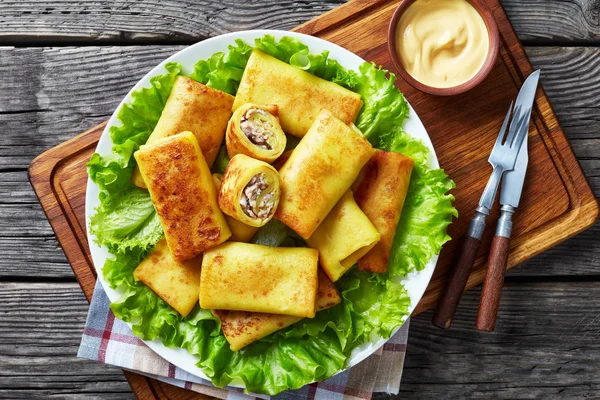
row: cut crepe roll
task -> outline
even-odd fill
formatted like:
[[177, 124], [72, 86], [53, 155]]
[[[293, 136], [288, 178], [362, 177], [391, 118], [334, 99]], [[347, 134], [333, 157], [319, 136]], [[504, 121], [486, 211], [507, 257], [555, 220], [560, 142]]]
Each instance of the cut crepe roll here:
[[217, 196], [211, 174], [195, 137], [191, 132], [184, 132], [149, 145], [142, 146], [134, 155], [144, 179], [148, 186], [150, 196], [164, 231], [169, 248], [175, 259], [181, 261], [193, 258], [205, 250], [226, 241], [232, 234], [217, 203]]
[[239, 221], [251, 226], [260, 227], [264, 225], [273, 217], [280, 200], [280, 181], [278, 172], [270, 165], [242, 154], [238, 154], [232, 158], [227, 166], [218, 194], [218, 204], [223, 212]]
[[[238, 311], [212, 310], [213, 314], [220, 319], [223, 333], [226, 339], [229, 343], [232, 351], [236, 351], [258, 340], [295, 323], [303, 318], [284, 315]], [[316, 303], [317, 312], [319, 311], [330, 308], [341, 302], [341, 298], [336, 288], [326, 274], [319, 270], [318, 275], [319, 282]]]
[[[164, 138], [185, 131], [191, 131], [197, 139], [207, 164], [211, 167], [217, 155], [225, 134], [226, 127], [231, 113], [234, 97], [226, 93], [209, 87], [184, 76], [178, 76], [158, 122], [146, 144], [151, 144]], [[135, 169], [132, 181], [136, 186], [145, 188], [146, 186], [137, 168]]]
[[226, 134], [226, 145], [228, 154], [230, 158], [238, 154], [244, 154], [253, 158], [269, 163], [275, 161], [284, 151], [286, 144], [286, 137], [280, 125], [277, 115], [277, 105], [266, 105], [244, 104], [234, 112], [228, 124]]
[[[225, 215], [226, 221], [232, 233], [230, 240], [236, 242], [249, 242], [259, 229], [260, 228], [251, 226], [237, 220], [229, 215]], [[213, 174], [213, 181], [218, 192], [220, 186], [223, 178], [223, 176], [219, 174]]]
[[370, 251], [380, 240], [380, 235], [369, 219], [356, 203], [350, 189], [344, 195], [307, 241], [309, 246], [318, 250], [320, 257], [320, 264], [332, 281], [336, 281], [362, 257]]
[[318, 264], [318, 251], [307, 248], [285, 248], [233, 242], [228, 242], [204, 252], [202, 264], [200, 290], [200, 306], [205, 309], [216, 309], [246, 311], [288, 315], [314, 318], [318, 280], [317, 276]]
[[303, 137], [309, 129], [322, 108], [327, 108], [338, 118], [347, 124], [354, 122], [362, 106], [362, 101], [360, 95], [338, 85], [315, 76], [310, 73], [297, 68], [255, 49], [250, 56], [242, 77], [233, 106], [234, 111], [246, 103], [265, 104], [274, 104], [278, 106], [280, 122], [284, 132], [299, 137]]
[[200, 282], [200, 275], [201, 261], [200, 256], [184, 262], [179, 262], [173, 258], [168, 248], [166, 240], [162, 238], [147, 256], [134, 271], [134, 275], [135, 279], [142, 282], [149, 287], [163, 300], [183, 316], [187, 316], [198, 302], [198, 289]]
[[356, 179], [361, 169], [374, 153], [374, 149], [365, 137], [354, 127], [350, 127], [326, 110], [322, 110], [312, 126], [279, 171], [281, 182], [281, 199], [275, 217], [298, 233], [303, 239], [308, 239], [323, 220]]
[[398, 153], [378, 150], [365, 166], [355, 185], [355, 198], [358, 205], [369, 218], [382, 237], [380, 241], [363, 257], [359, 261], [359, 269], [380, 273], [387, 272], [389, 259], [395, 234], [409, 186], [412, 171], [414, 163], [411, 158]]

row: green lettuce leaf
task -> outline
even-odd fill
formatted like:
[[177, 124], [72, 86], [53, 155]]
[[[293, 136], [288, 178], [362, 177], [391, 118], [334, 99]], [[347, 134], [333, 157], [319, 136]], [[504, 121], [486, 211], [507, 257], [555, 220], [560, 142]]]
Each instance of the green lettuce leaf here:
[[123, 253], [133, 249], [145, 250], [151, 247], [161, 238], [163, 231], [150, 198], [148, 191], [134, 187], [130, 188], [107, 197], [103, 200], [90, 220], [90, 231], [96, 238], [96, 242], [107, 247], [114, 253]]
[[[133, 272], [146, 253], [164, 235], [147, 192], [133, 187], [130, 181], [135, 162], [132, 155], [147, 139], [159, 118], [176, 76], [181, 73], [181, 65], [168, 63], [166, 73], [152, 78], [152, 85], [134, 93], [130, 102], [119, 110], [120, 127], [111, 129], [113, 153], [107, 156], [94, 155], [88, 164], [89, 176], [101, 189], [100, 204], [90, 222], [90, 228], [98, 243], [108, 248], [113, 255], [104, 266], [103, 275], [110, 285], [125, 294], [110, 306], [117, 317], [133, 324], [133, 333], [145, 340], [159, 339], [167, 346], [184, 348], [198, 357], [198, 365], [218, 387], [226, 385], [234, 378], [243, 380], [248, 391], [273, 395], [287, 389], [295, 389], [313, 381], [322, 381], [344, 368], [352, 350], [369, 339], [373, 333], [388, 338], [408, 317], [410, 299], [404, 287], [391, 279], [421, 269], [449, 238], [445, 230], [457, 212], [452, 205], [453, 196], [447, 193], [454, 185], [442, 170], [427, 168], [428, 148], [403, 131], [402, 126], [408, 115], [408, 103], [393, 83], [395, 76], [366, 62], [356, 71], [347, 71], [325, 51], [315, 55], [297, 39], [285, 37], [277, 41], [272, 35], [264, 35], [251, 46], [239, 40], [225, 52], [217, 53], [208, 59], [197, 61], [191, 78], [228, 93], [235, 94], [252, 49], [257, 48], [283, 61], [359, 93], [365, 103], [356, 123], [375, 147], [408, 155], [415, 159], [415, 167], [393, 247], [388, 273], [379, 275], [352, 268], [336, 283], [343, 301], [333, 308], [319, 312], [314, 319], [306, 319], [233, 353], [220, 330], [219, 321], [208, 311], [197, 307], [184, 319], [147, 287], [133, 279]], [[252, 242], [277, 246], [304, 246], [305, 242], [286, 226], [274, 220], [257, 232]], [[229, 160], [223, 146], [212, 169], [223, 174]], [[294, 148], [298, 141], [291, 140], [288, 148]]]

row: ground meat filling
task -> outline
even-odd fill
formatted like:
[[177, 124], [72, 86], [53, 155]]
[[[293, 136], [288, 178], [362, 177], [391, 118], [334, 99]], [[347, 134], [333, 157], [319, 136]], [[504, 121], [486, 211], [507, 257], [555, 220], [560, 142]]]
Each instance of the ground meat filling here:
[[244, 189], [240, 202], [242, 210], [251, 218], [258, 218], [263, 220], [270, 217], [274, 208], [273, 193], [270, 192], [263, 195], [263, 192], [269, 187], [264, 173], [259, 173], [251, 179]]
[[264, 110], [255, 108], [249, 108], [241, 119], [240, 125], [241, 129], [251, 142], [260, 148], [268, 150], [272, 149], [271, 145], [268, 142], [274, 134], [272, 132], [273, 126], [267, 118], [271, 115]]

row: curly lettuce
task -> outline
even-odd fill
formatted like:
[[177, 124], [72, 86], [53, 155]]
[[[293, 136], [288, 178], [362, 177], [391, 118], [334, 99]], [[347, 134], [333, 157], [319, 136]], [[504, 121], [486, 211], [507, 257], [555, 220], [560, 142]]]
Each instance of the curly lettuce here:
[[[336, 283], [343, 299], [340, 304], [273, 334], [236, 352], [232, 352], [220, 330], [219, 321], [208, 311], [198, 307], [184, 319], [147, 287], [133, 279], [133, 272], [150, 248], [159, 240], [163, 233], [147, 192], [134, 187], [130, 181], [135, 162], [132, 155], [148, 138], [159, 118], [176, 76], [183, 72], [178, 63], [166, 64], [166, 73], [151, 78], [151, 86], [134, 92], [130, 101], [120, 109], [118, 115], [121, 125], [110, 130], [114, 151], [109, 155], [94, 154], [88, 165], [88, 174], [101, 190], [100, 204], [90, 222], [90, 229], [99, 244], [108, 248], [113, 255], [103, 267], [104, 278], [114, 288], [120, 288], [124, 295], [110, 306], [117, 317], [132, 323], [134, 334], [146, 340], [159, 339], [167, 346], [184, 348], [198, 357], [198, 365], [217, 386], [226, 386], [233, 378], [242, 379], [248, 391], [273, 395], [288, 389], [297, 389], [310, 382], [325, 380], [344, 367], [352, 350], [369, 339], [372, 333], [388, 338], [408, 317], [410, 299], [404, 287], [390, 278], [421, 270], [449, 238], [445, 230], [457, 212], [452, 205], [453, 197], [447, 191], [455, 186], [442, 170], [427, 168], [428, 148], [401, 129], [409, 113], [408, 103], [394, 84], [394, 75], [369, 63], [362, 64], [357, 72], [345, 69], [326, 52], [311, 54], [308, 47], [295, 38], [283, 37], [278, 41], [271, 34], [255, 40], [254, 47], [238, 39], [226, 52], [215, 53], [210, 59], [198, 61], [190, 78], [231, 94], [235, 94], [252, 49], [257, 48], [285, 62], [359, 93], [365, 103], [355, 123], [375, 147], [405, 154], [414, 158], [415, 166], [403, 212], [394, 241], [388, 274], [378, 275], [353, 268]], [[255, 243], [284, 246], [299, 246], [304, 242], [283, 224], [273, 221], [260, 230], [254, 238]], [[229, 160], [223, 148], [215, 164], [215, 170], [223, 172]]]

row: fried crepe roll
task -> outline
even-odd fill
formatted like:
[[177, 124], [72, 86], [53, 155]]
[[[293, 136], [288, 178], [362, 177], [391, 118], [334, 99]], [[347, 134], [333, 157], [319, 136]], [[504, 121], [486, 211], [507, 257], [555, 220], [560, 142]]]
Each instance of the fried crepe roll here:
[[255, 49], [252, 53], [243, 74], [233, 106], [234, 111], [246, 103], [265, 104], [274, 104], [278, 106], [280, 122], [284, 132], [299, 137], [303, 137], [309, 129], [322, 108], [328, 108], [332, 114], [347, 124], [354, 122], [362, 106], [362, 101], [360, 95], [331, 82], [327, 81], [275, 58]]
[[135, 279], [142, 282], [149, 287], [163, 300], [183, 316], [187, 316], [198, 302], [198, 289], [200, 282], [200, 277], [201, 259], [198, 257], [182, 262], [175, 260], [170, 253], [166, 240], [164, 238], [159, 241], [148, 255], [142, 261], [134, 271], [134, 275]]
[[298, 233], [303, 239], [308, 239], [355, 180], [364, 165], [374, 153], [374, 149], [365, 137], [355, 128], [350, 127], [326, 110], [322, 110], [310, 129], [294, 150], [279, 172], [281, 180], [281, 199], [275, 217]]
[[259, 227], [263, 226], [273, 217], [280, 200], [280, 181], [278, 172], [270, 165], [242, 154], [238, 154], [232, 158], [227, 166], [218, 194], [218, 204], [224, 213], [250, 226]]
[[253, 158], [269, 163], [275, 161], [284, 151], [286, 144], [286, 137], [279, 122], [277, 109], [277, 105], [266, 105], [244, 104], [234, 112], [228, 124], [226, 134], [226, 141], [227, 151], [230, 158], [238, 154], [244, 154]]
[[369, 218], [381, 236], [380, 241], [363, 257], [359, 261], [359, 269], [380, 273], [387, 271], [392, 245], [408, 189], [414, 162], [411, 158], [398, 153], [377, 150], [372, 158], [365, 166], [355, 185], [355, 199], [358, 205]]
[[150, 196], [164, 231], [167, 243], [174, 258], [179, 261], [187, 260], [195, 257], [207, 249], [226, 241], [232, 234], [217, 203], [217, 196], [211, 174], [195, 137], [191, 132], [184, 132], [143, 147], [134, 154], [144, 180], [148, 185]]
[[[229, 343], [232, 351], [236, 351], [258, 340], [295, 323], [303, 318], [284, 315], [238, 311], [212, 310], [213, 314], [220, 319], [223, 333], [226, 339]], [[337, 290], [326, 274], [319, 269], [318, 276], [319, 282], [316, 306], [317, 312], [332, 307], [341, 302], [341, 298]]]
[[362, 257], [370, 251], [380, 240], [380, 235], [369, 219], [356, 203], [352, 191], [348, 190], [307, 241], [310, 247], [319, 250], [320, 264], [332, 281], [336, 281]]
[[[184, 131], [191, 131], [196, 137], [208, 166], [211, 167], [217, 155], [224, 136], [228, 120], [231, 115], [231, 108], [235, 97], [223, 92], [209, 87], [186, 77], [178, 76], [158, 122], [146, 144], [151, 144], [166, 137], [174, 135]], [[132, 181], [136, 186], [146, 188], [145, 184], [137, 168], [135, 169]]]
[[[249, 242], [259, 229], [258, 227], [254, 227], [243, 223], [225, 214], [225, 219], [232, 233], [232, 234], [229, 240], [236, 242]], [[223, 176], [219, 174], [213, 174], [213, 181], [218, 192], [220, 186], [223, 178]]]
[[318, 251], [307, 248], [285, 248], [233, 242], [228, 242], [204, 252], [202, 264], [200, 290], [200, 306], [205, 309], [216, 309], [246, 311], [288, 315], [313, 318], [315, 314], [315, 302], [318, 284]]

